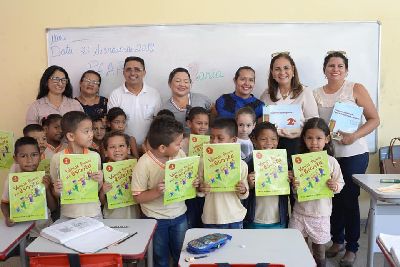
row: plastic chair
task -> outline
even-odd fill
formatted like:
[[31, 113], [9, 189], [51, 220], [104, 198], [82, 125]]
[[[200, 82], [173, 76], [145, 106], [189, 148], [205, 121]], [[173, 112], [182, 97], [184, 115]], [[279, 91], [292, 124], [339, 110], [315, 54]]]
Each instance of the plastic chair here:
[[77, 255], [80, 263], [81, 267], [123, 267], [122, 256], [119, 254], [106, 254], [100, 253], [102, 254], [71, 254], [67, 255], [67, 254], [60, 255], [42, 256], [34, 257], [30, 258], [30, 267], [62, 267], [79, 266], [79, 263], [73, 265], [70, 261], [69, 255]]

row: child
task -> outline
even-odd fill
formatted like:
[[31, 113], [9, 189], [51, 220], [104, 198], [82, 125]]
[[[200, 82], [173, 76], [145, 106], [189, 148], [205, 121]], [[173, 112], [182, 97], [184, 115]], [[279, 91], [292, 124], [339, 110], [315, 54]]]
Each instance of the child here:
[[42, 119], [42, 125], [44, 129], [46, 136], [47, 141], [47, 145], [46, 149], [44, 153], [46, 159], [51, 159], [52, 156], [63, 149], [63, 146], [61, 142], [62, 136], [61, 126], [61, 122], [62, 116], [58, 114], [51, 114]]
[[[113, 162], [120, 161], [128, 159], [129, 145], [129, 136], [120, 131], [115, 131], [110, 133], [105, 136], [103, 142], [103, 146], [105, 150], [105, 154], [108, 162]], [[103, 206], [103, 214], [105, 219], [131, 219], [140, 218], [140, 211], [138, 205], [132, 205], [130, 206], [112, 209], [108, 209], [107, 204], [106, 193], [112, 189], [112, 183], [104, 182], [101, 190], [100, 191], [100, 200]]]
[[34, 138], [37, 142], [39, 146], [40, 152], [40, 159], [45, 159], [45, 151], [47, 147], [47, 140], [44, 128], [41, 125], [37, 124], [29, 124], [23, 128], [23, 135], [26, 137], [30, 137]]
[[[206, 135], [209, 130], [209, 112], [205, 108], [201, 107], [194, 107], [189, 110], [186, 122], [191, 134], [202, 135]], [[204, 203], [204, 197], [198, 197], [186, 200], [188, 225], [189, 228], [199, 228], [203, 227], [201, 216], [203, 211]], [[182, 150], [188, 155], [189, 139], [189, 135], [183, 139], [182, 144]]]
[[[118, 107], [114, 107], [109, 110], [106, 117], [107, 119], [107, 125], [111, 131], [120, 131], [124, 132], [126, 127], [126, 122], [127, 116], [125, 112], [120, 108]], [[132, 135], [130, 138], [130, 152], [133, 157], [137, 159], [139, 158], [138, 150], [137, 147], [136, 140]]]
[[[330, 238], [330, 217], [332, 209], [332, 198], [321, 199], [295, 203], [289, 225], [290, 228], [295, 228], [302, 232], [304, 238], [311, 237], [313, 254], [318, 266], [325, 266], [325, 243], [329, 242]], [[344, 186], [344, 182], [341, 170], [337, 161], [333, 156], [333, 147], [328, 126], [323, 119], [317, 118], [312, 118], [305, 122], [300, 138], [300, 150], [302, 153], [315, 152], [326, 150], [328, 154], [328, 161], [330, 172], [330, 178], [327, 182], [327, 186], [335, 193], [339, 193]], [[295, 177], [291, 177], [293, 181], [293, 188], [296, 193], [299, 182]]]
[[[241, 203], [240, 199], [246, 199], [249, 195], [247, 177], [248, 171], [247, 164], [243, 161], [241, 161], [241, 179], [236, 185], [236, 192], [210, 192], [210, 185], [203, 181], [201, 185], [201, 190], [205, 195], [205, 201], [203, 211], [202, 219], [204, 226], [208, 228], [231, 229], [243, 229], [243, 220], [246, 214], [246, 210]], [[215, 120], [212, 125], [210, 130], [212, 144], [221, 143], [236, 143], [237, 139], [238, 128], [235, 119], [221, 118]]]
[[[244, 205], [247, 209], [247, 213], [244, 222], [245, 228], [254, 229], [273, 229], [286, 228], [288, 221], [288, 195], [274, 196], [263, 196], [255, 197], [255, 178], [253, 157], [251, 156], [248, 165], [249, 172], [248, 181], [250, 189], [249, 198], [243, 201]], [[276, 149], [278, 145], [278, 133], [276, 128], [271, 122], [263, 122], [256, 125], [252, 133], [252, 139], [257, 150]]]
[[[20, 171], [17, 172], [35, 172], [40, 162], [40, 157], [39, 146], [37, 142], [34, 138], [30, 137], [21, 137], [15, 142], [14, 159], [15, 163], [18, 164]], [[45, 186], [48, 211], [48, 220], [39, 220], [35, 222], [35, 226], [30, 233], [31, 237], [37, 237], [42, 229], [48, 226], [52, 223], [50, 215], [50, 211], [55, 210], [57, 206], [56, 201], [51, 193], [51, 180], [49, 176], [44, 176], [42, 182]], [[4, 216], [6, 225], [10, 228], [16, 224], [10, 218], [9, 188], [8, 176], [5, 180], [4, 185], [1, 203], [1, 209]]]
[[[201, 107], [194, 107], [192, 108], [191, 108], [186, 119], [186, 123], [190, 131], [190, 134], [202, 135], [206, 135], [208, 133], [209, 127], [209, 113], [205, 108]], [[182, 142], [182, 146], [181, 146], [186, 155], [188, 155], [189, 145], [189, 136], [185, 136]]]
[[[101, 161], [98, 153], [88, 150], [91, 144], [93, 139], [92, 122], [89, 116], [82, 112], [78, 111], [70, 111], [64, 115], [61, 121], [61, 125], [62, 131], [65, 135], [68, 142], [67, 148], [57, 153], [52, 157], [50, 165], [50, 172], [53, 184], [54, 184], [54, 196], [58, 199], [62, 190], [63, 183], [60, 179], [60, 157], [65, 154], [80, 154], [95, 153], [98, 158], [98, 167], [99, 171], [90, 173], [88, 173], [90, 179], [97, 181], [100, 189], [103, 182], [103, 177], [101, 169]], [[61, 219], [65, 219], [76, 218], [82, 216], [92, 217], [98, 219], [102, 219], [102, 216], [99, 201], [95, 202], [76, 204], [61, 204]]]
[[98, 152], [101, 156], [102, 160], [104, 157], [104, 152], [103, 139], [105, 136], [106, 132], [106, 128], [105, 123], [103, 118], [98, 116], [99, 117], [92, 118], [93, 128], [93, 141], [91, 147], [93, 149]]
[[241, 107], [236, 113], [235, 117], [238, 127], [238, 135], [237, 142], [241, 144], [241, 158], [248, 164], [252, 156], [253, 148], [253, 144], [249, 137], [254, 128], [256, 124], [256, 115], [254, 111], [251, 107]]
[[[184, 152], [180, 148], [184, 130], [182, 124], [169, 116], [162, 115], [155, 118], [151, 124], [147, 137], [150, 148], [139, 160], [133, 171], [132, 182], [132, 190], [135, 201], [140, 204], [142, 211], [146, 217], [155, 218], [157, 221], [157, 227], [155, 231], [153, 240], [154, 248], [153, 252], [155, 266], [169, 267], [169, 254], [171, 253], [174, 262], [174, 266], [177, 266], [187, 226], [186, 212], [187, 208], [184, 202], [173, 203], [166, 206], [163, 203], [163, 198], [165, 186], [164, 179], [166, 161], [172, 159], [185, 157]], [[193, 187], [198, 187], [199, 180], [195, 179], [193, 183]]]

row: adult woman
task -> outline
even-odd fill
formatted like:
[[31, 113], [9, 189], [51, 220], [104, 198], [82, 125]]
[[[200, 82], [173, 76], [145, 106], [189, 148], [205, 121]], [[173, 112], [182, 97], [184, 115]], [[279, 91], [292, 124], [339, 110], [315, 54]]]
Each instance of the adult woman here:
[[356, 132], [352, 133], [339, 132], [342, 138], [341, 141], [334, 140], [335, 150], [335, 155], [341, 167], [345, 182], [345, 185], [341, 192], [333, 197], [333, 205], [331, 219], [331, 230], [333, 245], [328, 249], [326, 253], [328, 257], [333, 257], [337, 255], [339, 251], [344, 249], [344, 240], [346, 240], [346, 253], [340, 262], [341, 266], [349, 266], [354, 262], [358, 246], [358, 240], [360, 236], [360, 215], [358, 199], [360, 192], [359, 187], [352, 180], [352, 175], [356, 173], [361, 174], [365, 173], [368, 165], [369, 156], [367, 143], [364, 137], [375, 129], [376, 129], [380, 122], [378, 113], [367, 91], [363, 85], [347, 81], [346, 79], [348, 72], [348, 60], [344, 52], [335, 51], [328, 53], [324, 60], [323, 69], [325, 75], [327, 79], [327, 84], [315, 90], [314, 95], [317, 102], [320, 116], [328, 123], [334, 106], [336, 102], [345, 102], [363, 107], [363, 112], [366, 122], [360, 126]]
[[235, 86], [235, 91], [229, 94], [225, 94], [219, 97], [216, 101], [216, 111], [218, 116], [221, 117], [235, 118], [236, 111], [243, 107], [248, 106], [252, 108], [255, 111], [257, 119], [261, 119], [263, 110], [264, 103], [252, 95], [255, 83], [255, 70], [248, 66], [242, 66], [237, 70], [233, 79]]
[[179, 67], [173, 70], [172, 71], [169, 76], [168, 83], [171, 89], [172, 96], [163, 105], [161, 109], [167, 109], [173, 112], [175, 119], [181, 123], [186, 126], [186, 116], [188, 112], [191, 107], [199, 106], [204, 108], [209, 111], [210, 111], [212, 103], [209, 98], [201, 94], [195, 93], [190, 93], [191, 83], [191, 78], [189, 73], [187, 69]]
[[58, 114], [63, 115], [70, 111], [84, 111], [80, 103], [72, 98], [72, 87], [69, 81], [68, 73], [60, 66], [53, 65], [47, 68], [41, 77], [39, 90], [36, 101], [31, 104], [26, 114], [26, 124], [41, 124], [42, 119], [50, 114]]
[[[299, 105], [301, 110], [300, 119], [300, 129], [306, 120], [313, 117], [318, 117], [318, 111], [316, 103], [311, 90], [302, 86], [299, 80], [298, 72], [293, 59], [288, 52], [280, 52], [272, 54], [272, 58], [270, 63], [270, 67], [268, 81], [268, 88], [263, 93], [260, 98], [267, 105]], [[299, 145], [299, 138], [301, 129], [294, 131], [288, 131], [285, 129], [277, 129], [280, 136], [279, 141], [278, 148], [286, 149], [289, 162], [291, 166], [291, 155], [298, 153]]]
[[98, 95], [101, 83], [101, 78], [100, 74], [92, 70], [88, 70], [82, 74], [80, 81], [80, 95], [74, 99], [78, 100], [83, 108], [85, 113], [91, 117], [92, 119], [98, 117], [105, 117], [107, 110], [107, 102], [108, 102], [107, 98]]

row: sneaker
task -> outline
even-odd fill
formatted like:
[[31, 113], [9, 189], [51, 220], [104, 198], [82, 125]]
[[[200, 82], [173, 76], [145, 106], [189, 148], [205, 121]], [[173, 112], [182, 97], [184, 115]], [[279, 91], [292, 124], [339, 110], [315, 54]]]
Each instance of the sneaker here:
[[345, 247], [344, 249], [344, 244], [333, 243], [331, 247], [327, 250], [326, 250], [325, 254], [327, 258], [331, 258], [336, 256], [339, 252], [344, 251]]
[[354, 263], [356, 259], [356, 253], [350, 251], [346, 251], [346, 252], [340, 261], [339, 264], [341, 267], [349, 267], [353, 266]]

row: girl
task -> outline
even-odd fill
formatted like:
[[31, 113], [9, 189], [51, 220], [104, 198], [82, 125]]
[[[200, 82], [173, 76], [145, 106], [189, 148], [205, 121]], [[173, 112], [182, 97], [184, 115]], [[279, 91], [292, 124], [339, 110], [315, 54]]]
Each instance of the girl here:
[[100, 155], [103, 160], [104, 158], [104, 148], [102, 144], [103, 140], [104, 136], [105, 138], [106, 130], [105, 123], [102, 117], [97, 117], [92, 119], [93, 125], [93, 140], [91, 148], [97, 151]]
[[44, 129], [46, 135], [47, 141], [47, 147], [44, 153], [45, 153], [45, 158], [50, 160], [52, 156], [63, 149], [63, 146], [61, 140], [62, 139], [61, 122], [62, 116], [58, 114], [51, 114], [42, 119], [42, 125]]
[[[209, 113], [205, 108], [201, 107], [192, 107], [188, 113], [186, 120], [186, 124], [190, 131], [190, 134], [202, 135], [206, 135], [208, 133], [209, 127]], [[189, 136], [185, 136], [181, 144], [181, 149], [186, 153], [184, 154], [188, 155], [189, 145]]]
[[[105, 154], [108, 162], [113, 162], [125, 160], [129, 158], [129, 147], [130, 137], [122, 132], [120, 131], [113, 131], [105, 136], [103, 142], [103, 146], [105, 150]], [[102, 187], [99, 193], [99, 197], [102, 205], [104, 206], [103, 210], [103, 214], [104, 218], [109, 219], [131, 219], [140, 218], [140, 210], [136, 204], [130, 206], [113, 209], [108, 209], [107, 204], [106, 193], [112, 189], [112, 183], [104, 182]]]
[[[312, 244], [313, 255], [317, 263], [317, 266], [325, 266], [325, 248], [324, 244], [330, 241], [330, 217], [332, 210], [332, 198], [321, 199], [295, 203], [289, 225], [290, 228], [294, 228], [301, 231], [306, 240], [310, 237]], [[333, 147], [328, 126], [323, 119], [317, 118], [312, 118], [305, 123], [300, 138], [300, 150], [302, 153], [315, 152], [326, 150], [328, 154], [328, 161], [331, 178], [327, 180], [327, 186], [335, 193], [339, 193], [344, 185], [343, 176], [338, 162], [333, 156]], [[298, 180], [290, 174], [293, 184], [293, 189], [295, 192], [300, 184]]]
[[[286, 228], [288, 220], [288, 199], [287, 195], [275, 196], [265, 196], [255, 197], [255, 180], [254, 165], [251, 154], [248, 165], [249, 171], [248, 179], [250, 191], [248, 199], [244, 200], [244, 204], [247, 209], [247, 213], [244, 222], [245, 228], [256, 229], [267, 229]], [[252, 134], [252, 139], [257, 150], [272, 149], [276, 149], [279, 141], [277, 129], [271, 122], [263, 122], [256, 125]]]
[[[209, 112], [205, 108], [201, 107], [194, 107], [189, 110], [186, 122], [191, 134], [202, 135], [206, 135], [209, 130]], [[201, 216], [203, 211], [204, 203], [204, 197], [198, 197], [186, 200], [185, 202], [187, 207], [187, 212], [188, 228], [200, 228], [204, 226], [201, 220]], [[188, 152], [189, 138], [188, 136], [183, 139], [181, 147], [187, 156]]]
[[248, 163], [252, 156], [253, 148], [253, 144], [249, 137], [254, 128], [256, 124], [256, 115], [253, 109], [249, 107], [244, 107], [239, 109], [236, 113], [235, 119], [237, 123], [238, 127], [238, 135], [237, 142], [241, 144], [241, 159]]
[[[126, 127], [126, 123], [127, 117], [126, 113], [120, 108], [118, 107], [114, 107], [109, 110], [106, 117], [107, 121], [107, 125], [111, 132], [112, 131], [120, 131], [124, 132]], [[139, 158], [136, 140], [132, 135], [129, 142], [130, 148], [130, 152], [131, 156], [137, 159]]]

